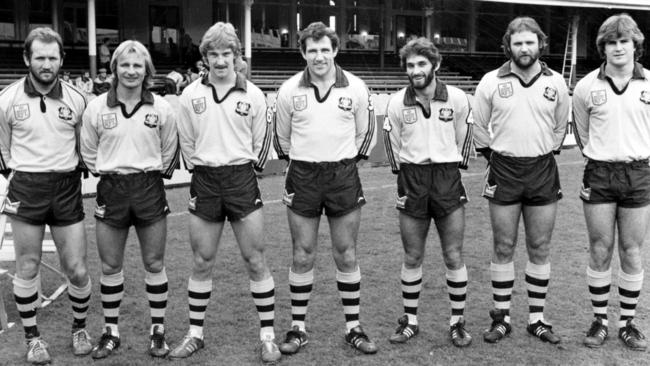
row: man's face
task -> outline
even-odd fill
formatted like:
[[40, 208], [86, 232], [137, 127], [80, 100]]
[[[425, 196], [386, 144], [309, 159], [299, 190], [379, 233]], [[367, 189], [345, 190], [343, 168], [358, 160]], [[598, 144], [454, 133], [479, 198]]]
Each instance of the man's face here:
[[135, 52], [130, 52], [121, 55], [117, 60], [116, 67], [116, 76], [118, 80], [118, 86], [128, 89], [133, 89], [141, 87], [144, 81], [146, 74], [146, 68], [145, 57]]
[[206, 59], [209, 65], [212, 76], [218, 79], [223, 79], [229, 76], [235, 72], [234, 66], [235, 62], [235, 57], [234, 53], [230, 48], [226, 47], [227, 48], [213, 48], [208, 50], [206, 54]]
[[306, 60], [308, 68], [312, 76], [323, 77], [329, 73], [334, 66], [334, 58], [336, 57], [338, 50], [333, 48], [329, 37], [325, 36], [315, 41], [313, 38], [307, 38], [305, 45], [306, 45], [305, 50], [302, 54], [303, 58]]
[[511, 35], [510, 45], [511, 59], [520, 69], [527, 69], [534, 64], [540, 58], [540, 52], [538, 36], [534, 33], [529, 31], [521, 31]]
[[90, 73], [88, 72], [84, 72], [83, 77], [87, 79], [88, 78], [90, 77]]
[[107, 72], [106, 69], [100, 69], [98, 72], [98, 78], [101, 80], [105, 80], [107, 76]]
[[416, 89], [424, 89], [431, 83], [435, 75], [435, 70], [434, 66], [427, 57], [420, 55], [409, 55], [406, 60], [406, 72], [412, 87]]
[[44, 85], [49, 85], [55, 82], [60, 69], [62, 65], [59, 46], [57, 42], [45, 43], [35, 38], [31, 45], [31, 56], [24, 55], [24, 62], [35, 81]]
[[635, 59], [634, 53], [636, 49], [633, 40], [629, 37], [625, 36], [605, 42], [604, 52], [606, 57], [606, 63], [615, 66], [625, 66], [634, 63]]

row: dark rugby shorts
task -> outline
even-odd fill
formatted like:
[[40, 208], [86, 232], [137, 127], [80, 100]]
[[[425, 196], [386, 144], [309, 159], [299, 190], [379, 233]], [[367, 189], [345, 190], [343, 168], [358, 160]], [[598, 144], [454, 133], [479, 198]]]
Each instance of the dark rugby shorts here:
[[405, 214], [412, 217], [422, 219], [428, 219], [432, 217], [436, 219], [447, 216], [468, 201], [466, 192], [461, 180], [461, 176], [457, 162], [452, 163], [430, 164], [423, 165], [417, 164], [401, 164], [397, 182], [398, 193], [396, 208]]
[[162, 177], [159, 171], [146, 172], [130, 174], [106, 174], [101, 176], [97, 188], [96, 206], [94, 215], [97, 220], [116, 228], [127, 228], [133, 225], [139, 227], [148, 226], [157, 222], [166, 217], [170, 212], [167, 202]]
[[263, 206], [261, 195], [252, 163], [216, 167], [196, 166], [193, 171], [190, 188], [189, 212], [207, 221], [216, 222], [224, 222], [227, 217], [229, 221], [237, 221]]
[[76, 171], [61, 173], [50, 172], [46, 173], [37, 173], [16, 171], [10, 179], [9, 184], [8, 199], [4, 212], [13, 219], [25, 222], [32, 225], [68, 226], [84, 220], [84, 215], [81, 191], [81, 173]]
[[355, 159], [345, 159], [337, 162], [309, 162], [292, 160], [289, 165], [286, 178], [283, 202], [296, 214], [307, 217], [319, 217], [323, 212], [329, 217], [339, 217], [351, 212], [365, 204], [365, 199], [359, 177]]
[[582, 189], [581, 188], [580, 197], [584, 202], [591, 203], [616, 203], [618, 206], [626, 208], [636, 208], [645, 206], [650, 204], [650, 168], [648, 160], [642, 160], [630, 162], [610, 162], [598, 161], [589, 159], [584, 169]]
[[506, 156], [493, 152], [490, 161], [486, 175], [486, 179], [482, 195], [495, 204], [506, 205], [518, 203], [530, 206], [543, 206], [557, 201], [562, 198], [562, 195], [557, 165], [552, 153], [535, 157], [514, 157]]

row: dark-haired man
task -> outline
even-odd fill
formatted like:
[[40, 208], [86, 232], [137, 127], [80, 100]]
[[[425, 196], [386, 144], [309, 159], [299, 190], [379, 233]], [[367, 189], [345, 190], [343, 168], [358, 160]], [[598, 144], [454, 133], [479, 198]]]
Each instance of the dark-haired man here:
[[550, 324], [545, 321], [543, 313], [551, 270], [549, 258], [550, 245], [557, 209], [557, 202], [562, 196], [558, 170], [553, 154], [559, 152], [565, 135], [569, 109], [569, 97], [565, 82], [561, 75], [549, 69], [539, 58], [546, 45], [546, 37], [535, 20], [527, 17], [519, 17], [510, 22], [503, 38], [504, 52], [511, 59], [498, 69], [487, 73], [480, 82], [475, 93], [474, 113], [476, 147], [490, 162], [482, 195], [488, 199], [494, 244], [490, 270], [495, 310], [489, 311], [493, 322], [484, 335], [485, 342], [495, 343], [510, 333], [510, 304], [515, 275], [513, 259], [520, 217], [523, 216], [528, 257], [525, 272], [529, 309], [528, 332], [544, 341], [557, 344], [561, 339], [552, 332]]
[[468, 346], [472, 339], [465, 327], [464, 312], [467, 284], [467, 270], [462, 257], [464, 226], [464, 205], [467, 201], [467, 194], [462, 183], [459, 167], [466, 170], [472, 145], [472, 124], [470, 103], [465, 93], [459, 89], [445, 84], [435, 78], [435, 72], [440, 67], [441, 57], [436, 47], [427, 38], [418, 38], [407, 43], [400, 51], [400, 61], [408, 76], [410, 85], [392, 96], [389, 102], [383, 127], [386, 144], [386, 151], [393, 173], [398, 174], [397, 208], [400, 212], [399, 216], [400, 230], [405, 253], [401, 274], [404, 314], [398, 321], [399, 325], [395, 333], [389, 339], [391, 343], [405, 343], [419, 332], [417, 317], [418, 301], [422, 285], [422, 264], [431, 218], [435, 223], [440, 239], [443, 257], [446, 268], [446, 279], [451, 306], [450, 329], [449, 333], [452, 343], [458, 347]]
[[83, 94], [69, 83], [61, 82], [57, 76], [63, 62], [64, 52], [60, 35], [49, 28], [36, 28], [30, 32], [25, 41], [23, 59], [30, 73], [0, 92], [0, 169], [5, 176], [9, 175], [9, 188], [4, 212], [11, 217], [16, 256], [16, 275], [13, 282], [14, 295], [25, 333], [28, 348], [27, 361], [36, 365], [51, 362], [46, 343], [42, 340], [36, 324], [36, 311], [39, 306], [39, 270], [45, 225], [49, 225], [58, 251], [63, 271], [68, 279], [68, 291], [73, 313], [72, 338], [73, 354], [84, 355], [91, 351], [92, 345], [85, 327], [86, 316], [91, 290], [91, 281], [87, 272], [86, 255], [87, 244], [83, 222], [84, 216], [81, 193], [80, 160], [77, 152], [78, 132], [86, 102]]
[[356, 243], [361, 216], [361, 206], [366, 203], [356, 165], [357, 160], [367, 158], [375, 142], [374, 113], [367, 87], [363, 81], [336, 65], [334, 60], [338, 51], [339, 39], [335, 32], [319, 21], [309, 25], [300, 35], [301, 54], [307, 63], [307, 67], [284, 83], [279, 91], [276, 106], [276, 132], [275, 147], [279, 157], [290, 161], [286, 179], [283, 201], [286, 205], [293, 246], [293, 261], [289, 274], [292, 309], [292, 325], [280, 349], [283, 353], [294, 354], [308, 342], [305, 326], [306, 312], [314, 278], [313, 269], [315, 258], [320, 217], [324, 211], [329, 221], [336, 272], [337, 285], [342, 300], [346, 323], [346, 341], [356, 349], [369, 354], [377, 352], [377, 348], [361, 328], [359, 320], [360, 286], [361, 276], [356, 257]]

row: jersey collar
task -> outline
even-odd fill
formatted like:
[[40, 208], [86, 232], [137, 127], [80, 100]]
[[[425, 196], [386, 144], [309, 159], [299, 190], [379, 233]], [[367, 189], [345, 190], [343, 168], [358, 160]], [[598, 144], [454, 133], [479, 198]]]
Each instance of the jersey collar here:
[[[235, 85], [232, 89], [239, 89], [245, 92], [247, 91], [247, 87], [246, 78], [242, 73], [236, 72], [236, 78]], [[211, 86], [209, 79], [209, 72], [206, 72], [201, 79], [202, 84], [207, 86]]]
[[[338, 64], [335, 64], [335, 80], [334, 87], [341, 88], [349, 86], [349, 82], [342, 69]], [[303, 74], [300, 80], [299, 85], [301, 87], [310, 87], [312, 84], [310, 75], [308, 67], [306, 67], [303, 72]]]
[[[116, 88], [112, 86], [109, 90], [107, 96], [107, 107], [113, 108], [118, 106], [123, 105], [117, 98]], [[142, 90], [141, 99], [138, 105], [144, 104], [148, 104], [153, 105], [154, 103], [154, 97], [152, 93], [147, 89], [143, 88]]]
[[[448, 100], [448, 95], [447, 88], [445, 83], [436, 78], [436, 86], [434, 91], [433, 100], [445, 102]], [[406, 106], [413, 106], [417, 105], [416, 93], [413, 87], [409, 85], [406, 89], [405, 96], [404, 94], [403, 104]]]
[[[504, 77], [511, 75], [517, 77], [518, 77], [511, 69], [511, 65], [512, 61], [508, 61], [502, 65], [498, 70], [497, 75], [497, 77], [501, 78]], [[541, 69], [540, 73], [546, 76], [552, 76], [552, 72], [544, 62], [540, 61], [539, 61], [541, 68]]]
[[[26, 79], [24, 85], [24, 91], [28, 96], [33, 97], [40, 97], [44, 95], [37, 91], [29, 75], [24, 78]], [[56, 99], [62, 99], [62, 87], [59, 78], [57, 77], [55, 84], [51, 90], [46, 94], [49, 98]]]
[[[645, 73], [643, 67], [644, 66], [637, 62], [635, 62], [634, 68], [633, 70], [632, 79], [639, 79], [644, 80], [645, 78]], [[598, 72], [597, 78], [602, 80], [606, 80], [607, 76], [605, 72], [605, 70], [606, 62], [603, 62], [600, 67], [599, 70], [599, 74]]]

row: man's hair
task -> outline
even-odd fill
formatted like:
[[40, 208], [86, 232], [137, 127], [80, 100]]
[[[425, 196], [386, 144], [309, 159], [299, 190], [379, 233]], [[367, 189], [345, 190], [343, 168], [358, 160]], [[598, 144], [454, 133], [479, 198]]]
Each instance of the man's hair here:
[[217, 22], [208, 29], [203, 36], [199, 48], [199, 50], [202, 56], [206, 57], [208, 50], [220, 48], [230, 48], [236, 59], [241, 53], [241, 43], [232, 24], [221, 22]]
[[512, 54], [511, 55], [510, 43], [512, 34], [525, 31], [529, 31], [537, 35], [538, 39], [539, 49], [540, 54], [547, 48], [547, 37], [538, 24], [533, 18], [527, 17], [517, 17], [510, 22], [502, 39], [503, 50], [507, 58], [511, 58]]
[[420, 55], [425, 57], [432, 63], [434, 71], [437, 66], [438, 66], [442, 59], [438, 49], [431, 41], [424, 37], [420, 37], [410, 41], [399, 50], [400, 64], [403, 68], [406, 68], [406, 59], [414, 55]]
[[605, 20], [600, 27], [597, 34], [596, 43], [599, 54], [604, 60], [605, 56], [605, 44], [610, 41], [616, 40], [622, 37], [628, 37], [633, 41], [635, 49], [635, 60], [637, 60], [643, 55], [644, 51], [643, 45], [645, 37], [632, 17], [625, 13], [621, 13], [610, 17]]
[[145, 75], [143, 84], [143, 88], [147, 89], [151, 86], [153, 77], [155, 73], [155, 70], [150, 53], [144, 45], [138, 41], [134, 40], [128, 40], [123, 42], [115, 49], [110, 62], [110, 70], [113, 75], [112, 86], [117, 87], [119, 78], [116, 72], [118, 60], [122, 55], [133, 53], [143, 56], [145, 63]]
[[32, 52], [31, 47], [34, 40], [38, 40], [44, 43], [52, 43], [56, 42], [59, 47], [60, 58], [63, 59], [65, 55], [63, 47], [63, 42], [61, 36], [56, 32], [52, 29], [48, 27], [39, 27], [32, 30], [27, 36], [24, 42], [24, 54], [27, 59], [30, 59]]
[[328, 27], [322, 22], [313, 22], [300, 32], [299, 42], [301, 51], [304, 53], [306, 52], [306, 40], [311, 38], [315, 41], [317, 41], [324, 37], [328, 37], [330, 39], [333, 50], [338, 50], [340, 40], [338, 36], [335, 31]]

